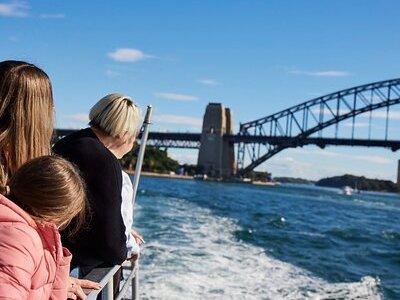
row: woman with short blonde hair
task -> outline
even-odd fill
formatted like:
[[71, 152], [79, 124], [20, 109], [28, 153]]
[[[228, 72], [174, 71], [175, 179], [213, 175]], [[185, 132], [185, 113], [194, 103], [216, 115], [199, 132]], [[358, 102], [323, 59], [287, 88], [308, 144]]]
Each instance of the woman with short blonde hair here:
[[121, 166], [118, 160], [131, 150], [140, 129], [140, 110], [130, 97], [117, 93], [113, 93], [102, 98], [91, 108], [89, 116], [89, 128], [83, 129], [68, 136], [57, 142], [54, 147], [54, 151], [76, 165], [80, 170], [87, 185], [89, 202], [92, 213], [91, 220], [87, 230], [81, 232], [73, 239], [64, 236], [64, 241], [73, 254], [72, 268], [78, 267], [80, 276], [84, 276], [97, 267], [109, 267], [124, 262], [128, 257], [127, 241], [129, 237], [126, 233], [125, 221], [122, 215], [123, 205], [122, 193], [124, 180]]

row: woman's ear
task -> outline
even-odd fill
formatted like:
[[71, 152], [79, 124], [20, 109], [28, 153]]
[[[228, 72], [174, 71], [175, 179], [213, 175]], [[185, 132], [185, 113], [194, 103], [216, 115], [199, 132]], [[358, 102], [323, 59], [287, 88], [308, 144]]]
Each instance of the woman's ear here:
[[137, 138], [133, 135], [131, 135], [127, 141], [128, 143], [133, 145], [135, 143], [136, 139]]

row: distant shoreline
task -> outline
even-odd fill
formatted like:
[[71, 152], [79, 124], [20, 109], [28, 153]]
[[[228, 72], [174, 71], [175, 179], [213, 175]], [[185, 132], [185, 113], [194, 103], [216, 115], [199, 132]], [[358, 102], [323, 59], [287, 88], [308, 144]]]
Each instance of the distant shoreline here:
[[[175, 179], [192, 180], [196, 180], [193, 176], [185, 175], [169, 174], [153, 172], [142, 171], [140, 175], [147, 177], [164, 178]], [[280, 185], [280, 182], [267, 182], [255, 181], [251, 182], [241, 181], [232, 181], [226, 180], [228, 181], [219, 180], [211, 178], [208, 178], [206, 181], [218, 182], [233, 183], [250, 184], [264, 186], [273, 186]], [[123, 170], [129, 174], [134, 175], [134, 171]]]
[[[142, 176], [149, 177], [165, 178], [178, 179], [190, 180], [194, 180], [193, 176], [183, 175], [172, 174], [168, 174], [152, 172], [142, 171], [141, 174]], [[126, 173], [133, 175], [135, 171], [131, 171], [125, 170]]]
[[[287, 183], [291, 184], [310, 185], [325, 187], [332, 187], [340, 189], [346, 186], [352, 187], [354, 186], [360, 190], [365, 191], [383, 192], [392, 193], [398, 193], [399, 187], [394, 183], [387, 180], [371, 179], [346, 174], [346, 175], [327, 178], [322, 179], [316, 182], [299, 178], [279, 177], [277, 181], [270, 182], [252, 181], [253, 182], [243, 181], [221, 180], [209, 178], [204, 181], [225, 182], [248, 184], [263, 186], [278, 186]], [[185, 175], [171, 174], [143, 171], [140, 173], [146, 177], [175, 179], [190, 180], [196, 180], [193, 176]], [[133, 175], [134, 171], [123, 170], [127, 173]]]

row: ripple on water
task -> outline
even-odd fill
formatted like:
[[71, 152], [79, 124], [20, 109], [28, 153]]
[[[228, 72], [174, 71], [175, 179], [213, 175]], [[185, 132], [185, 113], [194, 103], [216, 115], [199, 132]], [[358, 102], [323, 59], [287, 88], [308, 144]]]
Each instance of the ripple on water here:
[[[145, 246], [142, 253], [141, 275], [141, 299], [206, 299], [210, 298], [223, 299], [341, 299], [381, 299], [378, 290], [379, 280], [371, 277], [363, 277], [359, 282], [347, 283], [329, 283], [322, 279], [303, 269], [269, 256], [264, 249], [239, 240], [251, 238], [252, 234], [248, 229], [243, 229], [231, 218], [214, 216], [210, 210], [196, 205], [184, 199], [152, 197], [143, 197], [141, 203], [140, 210], [146, 210], [149, 205], [159, 216], [146, 220], [143, 226], [153, 228], [146, 234], [148, 242]], [[274, 221], [281, 226], [285, 226], [286, 222], [279, 216]], [[160, 225], [160, 220], [173, 222]], [[158, 228], [163, 234], [157, 234]], [[238, 241], [237, 236], [242, 236]]]
[[390, 241], [400, 241], [400, 232], [395, 231], [391, 230], [383, 230], [382, 232], [382, 236], [386, 239]]

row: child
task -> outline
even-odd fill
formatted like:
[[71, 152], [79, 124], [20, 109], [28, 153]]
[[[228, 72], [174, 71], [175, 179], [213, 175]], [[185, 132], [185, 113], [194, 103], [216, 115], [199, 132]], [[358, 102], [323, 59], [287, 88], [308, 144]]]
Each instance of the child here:
[[[13, 175], [8, 186], [2, 188], [0, 198], [0, 298], [15, 299], [66, 299], [69, 280], [69, 274], [71, 255], [67, 249], [62, 247], [59, 231], [69, 225], [71, 235], [81, 226], [87, 205], [84, 184], [73, 165], [60, 157], [52, 156], [42, 156], [26, 163]], [[73, 219], [74, 225], [70, 224]]]

